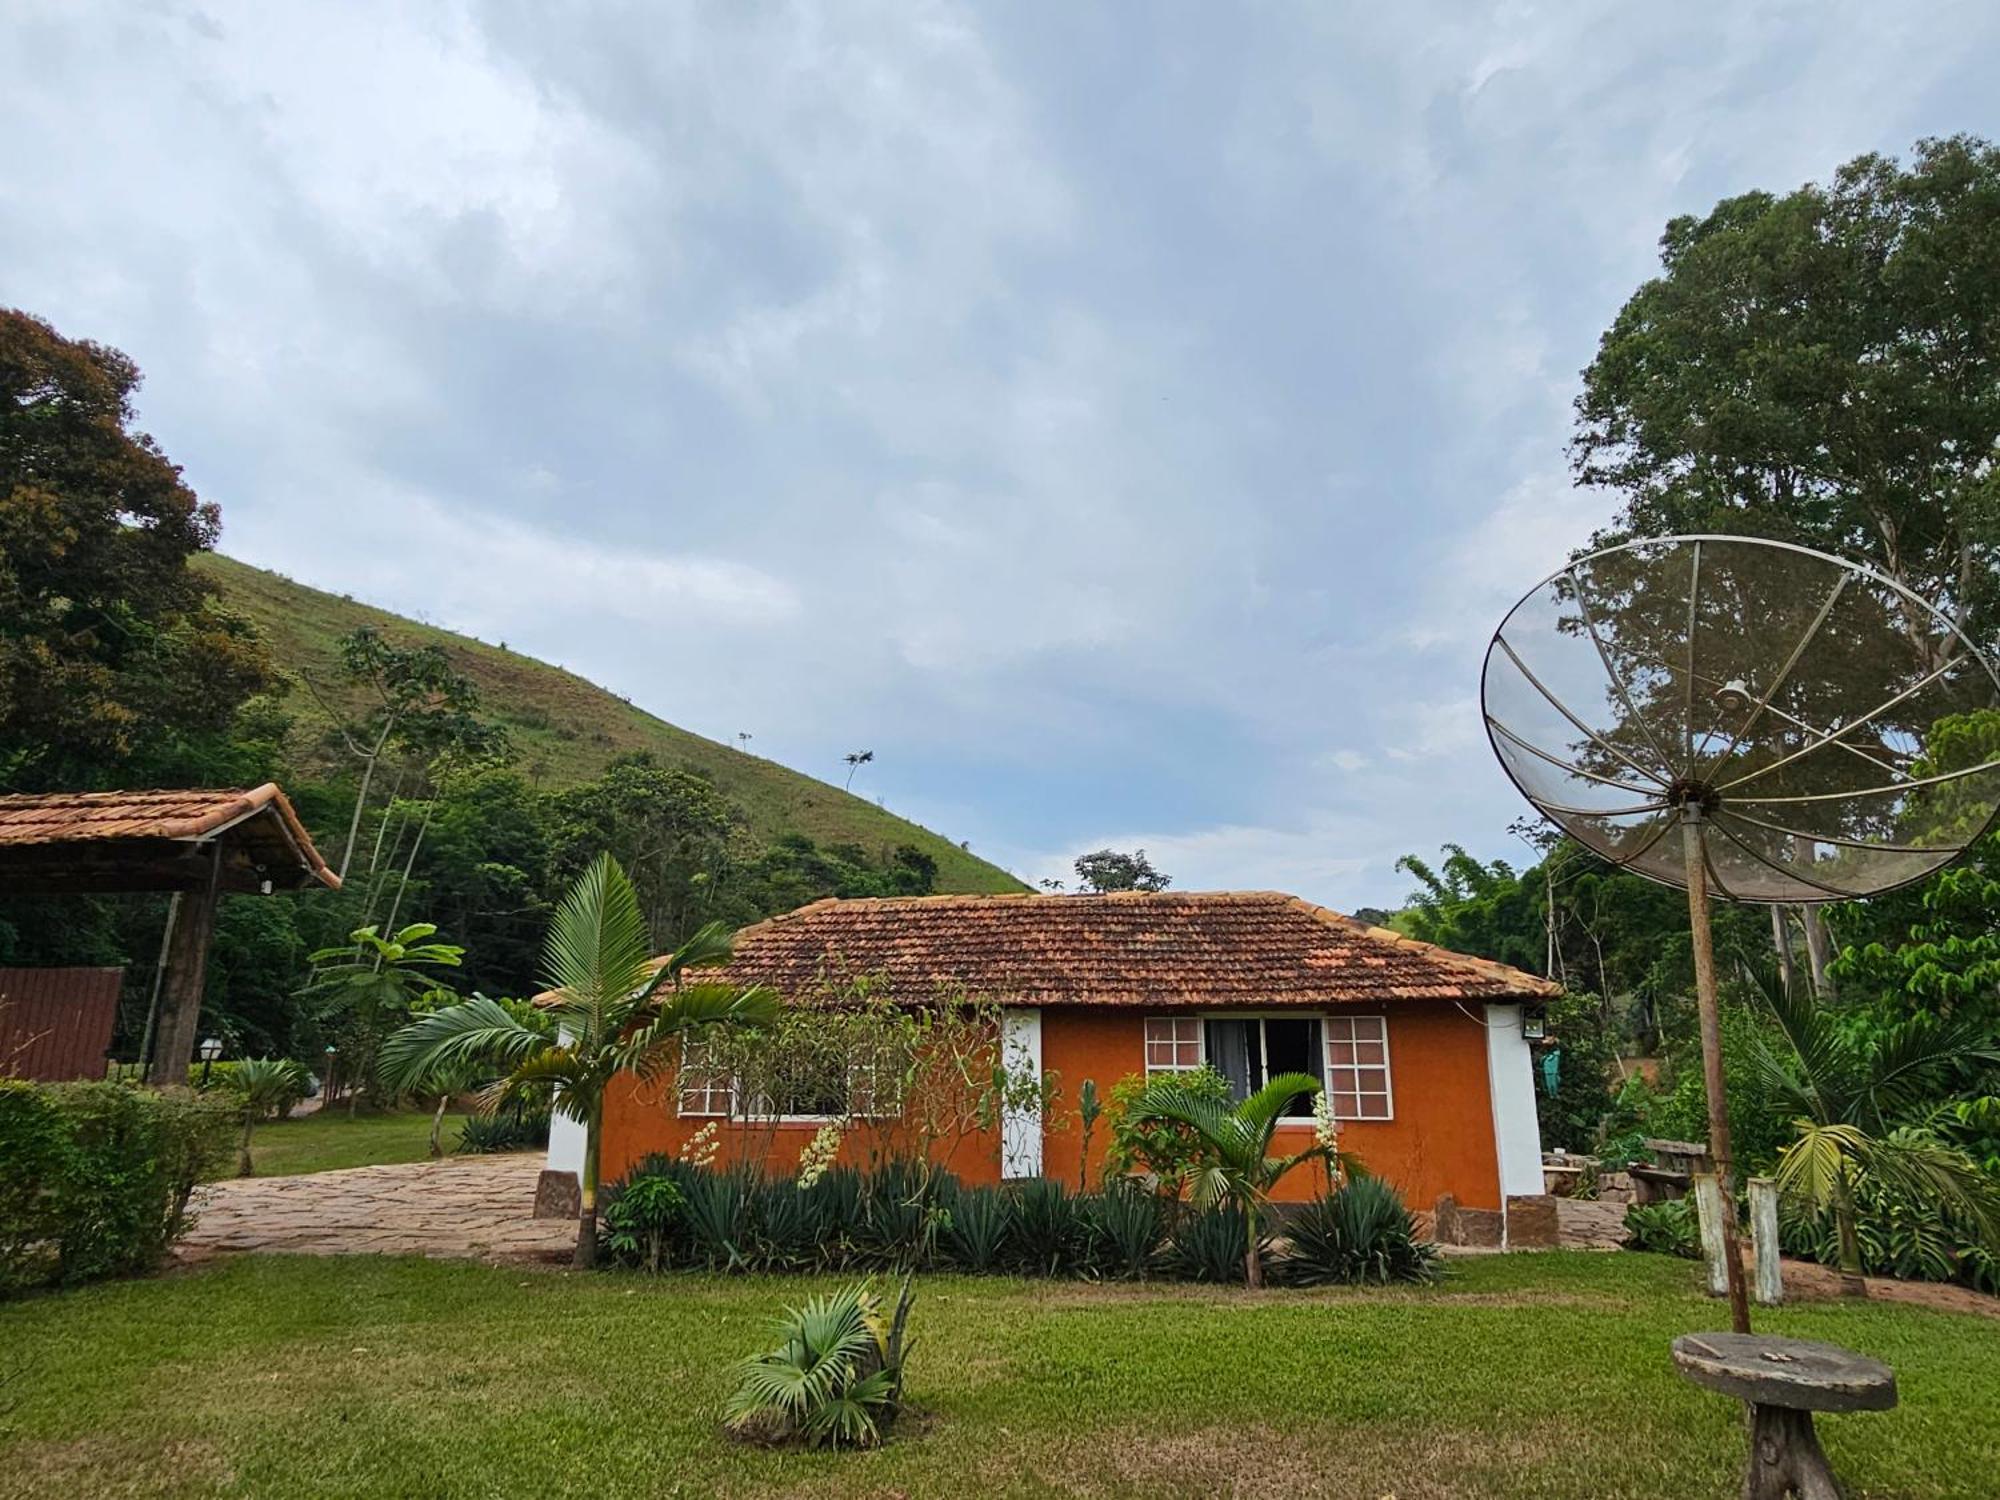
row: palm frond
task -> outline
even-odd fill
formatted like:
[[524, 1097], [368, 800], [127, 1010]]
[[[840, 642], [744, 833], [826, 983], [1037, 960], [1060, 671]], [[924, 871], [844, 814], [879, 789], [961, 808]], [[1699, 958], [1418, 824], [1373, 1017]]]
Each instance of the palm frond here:
[[619, 1029], [623, 1011], [640, 993], [647, 977], [648, 933], [636, 892], [617, 861], [606, 852], [594, 860], [559, 904], [545, 944], [544, 965], [548, 984], [586, 1027], [606, 1035]]
[[1926, 1130], [1905, 1127], [1868, 1140], [1858, 1156], [1865, 1175], [1895, 1196], [1952, 1213], [1976, 1225], [1988, 1243], [2000, 1244], [2000, 1190], [1968, 1154]]
[[407, 1093], [422, 1088], [434, 1071], [447, 1071], [473, 1060], [485, 1060], [501, 1067], [513, 1067], [549, 1044], [548, 1036], [523, 1025], [496, 1002], [482, 995], [419, 1017], [390, 1035], [382, 1046], [377, 1071], [382, 1085], [392, 1093]]
[[1803, 1116], [1793, 1122], [1798, 1137], [1781, 1152], [1774, 1179], [1780, 1192], [1819, 1210], [1832, 1204], [1843, 1182], [1851, 1182], [1852, 1174], [1871, 1144], [1865, 1132], [1852, 1124], [1824, 1123]]
[[721, 1025], [756, 1027], [771, 1025], [781, 1010], [776, 993], [765, 986], [740, 987], [719, 982], [704, 982], [673, 992], [658, 1008], [652, 1018], [631, 1031], [614, 1045], [621, 1064], [649, 1081], [665, 1070], [671, 1053], [666, 1043], [691, 1031]]
[[1969, 1021], [1940, 1022], [1928, 1014], [1915, 1016], [1889, 1029], [1877, 1044], [1862, 1092], [1873, 1123], [1879, 1126], [1919, 1105], [1930, 1090], [1926, 1086], [1937, 1073], [1956, 1063], [2000, 1063], [2000, 1046], [1985, 1027]]
[[1310, 1095], [1317, 1094], [1323, 1085], [1320, 1079], [1300, 1072], [1278, 1074], [1238, 1106], [1234, 1112], [1237, 1118], [1259, 1137], [1261, 1151], [1263, 1142], [1267, 1142], [1289, 1103], [1301, 1094]]

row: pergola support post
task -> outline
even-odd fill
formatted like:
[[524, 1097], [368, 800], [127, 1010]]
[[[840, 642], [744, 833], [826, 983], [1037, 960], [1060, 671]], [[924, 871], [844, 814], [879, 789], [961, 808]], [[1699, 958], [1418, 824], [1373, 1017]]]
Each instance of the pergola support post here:
[[205, 888], [183, 893], [168, 946], [167, 969], [147, 1077], [148, 1083], [158, 1086], [185, 1086], [198, 1038], [207, 958], [215, 926], [218, 896], [214, 881]]

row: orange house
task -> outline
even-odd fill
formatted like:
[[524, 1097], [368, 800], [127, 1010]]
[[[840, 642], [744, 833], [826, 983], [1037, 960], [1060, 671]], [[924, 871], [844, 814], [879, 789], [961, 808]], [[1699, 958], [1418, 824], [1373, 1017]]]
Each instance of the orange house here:
[[[998, 1002], [1010, 1068], [1050, 1077], [1046, 1109], [1019, 1109], [954, 1151], [949, 1166], [969, 1183], [1044, 1175], [1078, 1181], [1082, 1135], [1076, 1102], [1085, 1079], [1104, 1097], [1124, 1077], [1214, 1067], [1240, 1097], [1283, 1071], [1319, 1077], [1341, 1125], [1341, 1144], [1421, 1207], [1448, 1193], [1466, 1208], [1501, 1210], [1509, 1197], [1543, 1192], [1532, 1073], [1521, 1008], [1555, 994], [1556, 986], [1527, 973], [1418, 942], [1279, 893], [1168, 893], [1062, 896], [968, 896], [822, 901], [743, 930], [726, 979], [767, 985], [792, 1002], [823, 992], [827, 975], [868, 975], [876, 993], [915, 1006], [952, 990]], [[611, 1182], [650, 1152], [676, 1153], [698, 1130], [712, 1126], [728, 1157], [754, 1153], [773, 1169], [790, 1170], [826, 1115], [740, 1118], [726, 1081], [686, 1075], [662, 1085], [621, 1079], [606, 1101], [602, 1177]], [[581, 1129], [558, 1118], [548, 1165], [571, 1172], [581, 1166]], [[1301, 1097], [1299, 1116], [1281, 1125], [1276, 1150], [1296, 1150], [1311, 1142], [1310, 1101]], [[1307, 1197], [1319, 1179], [1302, 1170], [1280, 1185], [1280, 1197]]]

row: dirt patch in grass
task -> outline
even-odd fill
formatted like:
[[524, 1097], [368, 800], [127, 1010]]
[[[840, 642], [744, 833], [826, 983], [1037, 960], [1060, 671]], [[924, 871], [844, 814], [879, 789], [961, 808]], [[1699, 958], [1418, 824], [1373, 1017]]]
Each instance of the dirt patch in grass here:
[[9, 1449], [6, 1464], [0, 1467], [0, 1499], [58, 1494], [84, 1496], [150, 1496], [213, 1492], [232, 1483], [235, 1474], [216, 1447], [202, 1440], [179, 1439], [150, 1443], [139, 1440], [96, 1435], [67, 1441], [28, 1441]]
[[1276, 1495], [1364, 1500], [1454, 1500], [1495, 1490], [1508, 1478], [1550, 1461], [1550, 1440], [1531, 1433], [1494, 1434], [1445, 1428], [1413, 1433], [1368, 1427], [1330, 1426], [1305, 1432], [1252, 1425], [1173, 1432], [1133, 1428], [1094, 1433], [1065, 1451], [1062, 1475], [1048, 1474], [1076, 1494], [1090, 1496], [1200, 1493], [1221, 1500], [1249, 1500]]
[[[1866, 1279], [1867, 1300], [1923, 1307], [1945, 1312], [1964, 1313], [2000, 1320], [2000, 1299], [1961, 1286], [1873, 1277]], [[1836, 1269], [1807, 1261], [1787, 1259], [1781, 1264], [1786, 1298], [1813, 1301], [1843, 1298], [1842, 1281]]]

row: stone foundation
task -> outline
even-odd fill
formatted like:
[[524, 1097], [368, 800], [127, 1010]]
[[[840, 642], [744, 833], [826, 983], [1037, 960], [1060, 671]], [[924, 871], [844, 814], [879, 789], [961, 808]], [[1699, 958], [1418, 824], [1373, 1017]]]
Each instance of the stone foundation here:
[[576, 1174], [566, 1171], [545, 1169], [540, 1172], [537, 1183], [532, 1217], [536, 1219], [577, 1219], [580, 1213], [581, 1201], [580, 1185]]

